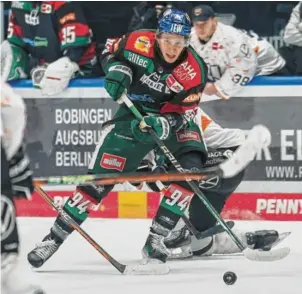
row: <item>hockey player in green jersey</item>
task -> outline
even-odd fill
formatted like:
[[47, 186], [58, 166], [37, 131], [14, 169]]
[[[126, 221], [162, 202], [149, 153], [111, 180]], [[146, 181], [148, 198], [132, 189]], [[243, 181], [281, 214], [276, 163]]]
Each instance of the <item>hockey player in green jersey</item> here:
[[[101, 59], [102, 65], [106, 74], [105, 81], [105, 88], [115, 102], [119, 100], [125, 91], [131, 100], [144, 116], [145, 121], [173, 153], [184, 169], [189, 170], [194, 170], [202, 168], [207, 158], [207, 151], [199, 128], [195, 121], [195, 117], [201, 94], [206, 83], [207, 75], [207, 68], [204, 62], [188, 44], [191, 27], [190, 19], [186, 13], [175, 9], [168, 9], [160, 19], [157, 31], [143, 30], [133, 32], [119, 39], [108, 40]], [[113, 119], [102, 126], [102, 137], [96, 148], [89, 166], [89, 173], [98, 174], [104, 174], [135, 171], [146, 154], [156, 146], [153, 139], [145, 129], [141, 128], [140, 123], [123, 103], [121, 104]], [[170, 183], [150, 228], [149, 235], [143, 248], [143, 253], [146, 263], [165, 263], [168, 253], [163, 241], [170, 233], [184, 212], [194, 194], [186, 182]], [[85, 184], [77, 186], [73, 196], [66, 202], [64, 209], [79, 225], [88, 217], [89, 207], [93, 204], [97, 204], [112, 190], [113, 186], [98, 186]], [[50, 232], [37, 247], [28, 254], [28, 261], [35, 267], [39, 267], [56, 252], [65, 239], [72, 231], [59, 216], [55, 222]]]

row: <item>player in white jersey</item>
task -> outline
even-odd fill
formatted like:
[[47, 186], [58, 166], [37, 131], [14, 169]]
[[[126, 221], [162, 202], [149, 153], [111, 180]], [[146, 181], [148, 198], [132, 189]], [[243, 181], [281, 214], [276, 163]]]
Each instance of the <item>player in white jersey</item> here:
[[285, 64], [285, 62], [275, 49], [265, 40], [261, 39], [257, 36], [248, 34], [231, 26], [220, 23], [215, 17], [215, 13], [211, 7], [206, 5], [199, 5], [193, 9], [192, 18], [194, 27], [192, 31], [190, 44], [205, 61], [209, 69], [209, 82], [206, 87], [204, 93], [208, 95], [216, 95], [222, 98], [227, 99], [239, 92], [248, 83], [252, 80], [255, 75], [263, 75], [274, 74], [281, 71]]
[[30, 197], [33, 190], [31, 171], [29, 168], [29, 159], [23, 151], [23, 137], [26, 120], [25, 115], [25, 105], [21, 97], [15, 94], [10, 86], [0, 81], [1, 93], [1, 121], [0, 119], [1, 133], [1, 275], [1, 293], [8, 294], [42, 294], [44, 293], [34, 280], [30, 273], [29, 269], [23, 267], [19, 259], [19, 236], [18, 232], [13, 198], [18, 197], [25, 198]]

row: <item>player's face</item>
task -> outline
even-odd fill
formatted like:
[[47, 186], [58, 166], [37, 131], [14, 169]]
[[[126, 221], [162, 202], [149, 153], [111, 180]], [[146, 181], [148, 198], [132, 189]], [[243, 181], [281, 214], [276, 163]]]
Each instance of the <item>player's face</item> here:
[[177, 60], [181, 53], [184, 48], [185, 48], [187, 41], [184, 36], [182, 36], [175, 34], [162, 33], [157, 39], [159, 46], [160, 49], [165, 61], [169, 63], [173, 63]]
[[215, 18], [211, 18], [206, 21], [198, 21], [193, 23], [195, 29], [198, 36], [200, 40], [204, 41], [208, 41], [212, 36], [214, 33], [216, 29], [217, 22]]

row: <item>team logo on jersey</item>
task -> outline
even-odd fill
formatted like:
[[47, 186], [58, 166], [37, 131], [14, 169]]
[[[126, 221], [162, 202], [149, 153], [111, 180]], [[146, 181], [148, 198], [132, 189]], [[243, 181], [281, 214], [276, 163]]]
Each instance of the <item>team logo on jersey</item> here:
[[149, 88], [159, 92], [163, 92], [164, 88], [164, 84], [161, 81], [161, 76], [155, 72], [149, 75], [144, 74], [140, 79], [140, 81], [143, 85], [144, 84], [148, 85]]
[[123, 171], [127, 159], [123, 157], [117, 156], [112, 154], [104, 153], [102, 157], [100, 162], [100, 166], [106, 169], [115, 169], [119, 171]]
[[192, 141], [196, 141], [201, 142], [201, 141], [200, 137], [198, 133], [194, 131], [180, 131], [176, 133], [177, 139], [177, 141], [181, 142]]
[[166, 80], [166, 82], [168, 86], [172, 91], [176, 93], [180, 93], [184, 88], [174, 77], [172, 74], [169, 74]]
[[149, 53], [151, 47], [151, 43], [149, 37], [145, 36], [141, 36], [139, 37], [138, 37], [134, 44], [134, 47], [138, 50], [142, 52]]

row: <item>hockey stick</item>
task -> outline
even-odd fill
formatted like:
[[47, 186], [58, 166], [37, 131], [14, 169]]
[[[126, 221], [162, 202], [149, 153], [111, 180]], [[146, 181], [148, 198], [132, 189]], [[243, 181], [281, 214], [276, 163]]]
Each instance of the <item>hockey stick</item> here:
[[[214, 226], [205, 231], [201, 232], [196, 229], [189, 219], [185, 213], [182, 217], [181, 217], [185, 224], [188, 229], [195, 238], [199, 240], [218, 234], [224, 232], [224, 228], [221, 225], [217, 224]], [[158, 180], [158, 181], [155, 182], [156, 185], [162, 194], [165, 190], [165, 186], [162, 183], [162, 182]], [[226, 223], [231, 230], [234, 226], [236, 224], [232, 221], [227, 221]]]
[[[202, 232], [199, 232], [193, 225], [189, 219], [185, 216], [182, 217], [182, 218], [185, 224], [189, 230], [195, 237], [196, 239], [200, 240], [217, 234], [221, 233], [225, 231], [223, 227], [222, 226], [218, 224]], [[226, 225], [231, 229], [234, 227], [235, 223], [232, 221], [226, 221]]]
[[119, 262], [115, 259], [103, 248], [87, 233], [58, 205], [52, 199], [39, 185], [35, 185], [35, 188], [42, 198], [59, 213], [64, 222], [69, 226], [75, 230], [85, 239], [108, 261], [122, 274], [136, 274], [140, 275], [145, 274], [166, 274], [166, 268], [163, 268], [161, 272], [159, 268], [152, 267], [146, 268], [142, 265], [125, 265]]
[[34, 183], [38, 185], [74, 185], [91, 182], [98, 185], [109, 185], [122, 184], [127, 181], [130, 183], [153, 182], [160, 180], [161, 182], [182, 181], [189, 177], [193, 180], [206, 180], [215, 174], [215, 176], [220, 169], [211, 167], [203, 169], [198, 173], [185, 173], [181, 174], [175, 172], [154, 174], [145, 172], [123, 173], [102, 174], [70, 176], [58, 176], [35, 178]]
[[[269, 145], [271, 140], [269, 131], [264, 126], [258, 125], [253, 128], [244, 144], [239, 147], [230, 160], [223, 163], [219, 166], [222, 174], [226, 177], [236, 175], [238, 172], [239, 168], [245, 167], [252, 161], [260, 147]], [[253, 250], [245, 246], [242, 242], [227, 225], [216, 210], [199, 189], [198, 185], [189, 178], [187, 178], [186, 181], [217, 221], [224, 229], [236, 245], [243, 253], [246, 258], [253, 261], [272, 261], [281, 259], [285, 257], [289, 254], [289, 248], [283, 248], [272, 251], [259, 251]], [[177, 160], [165, 145], [158, 137], [154, 130], [146, 124], [142, 115], [127, 96], [123, 94], [118, 103], [125, 103], [126, 105], [134, 115], [141, 123], [141, 128], [146, 128], [158, 146], [177, 170], [178, 172], [183, 173], [185, 172]]]

